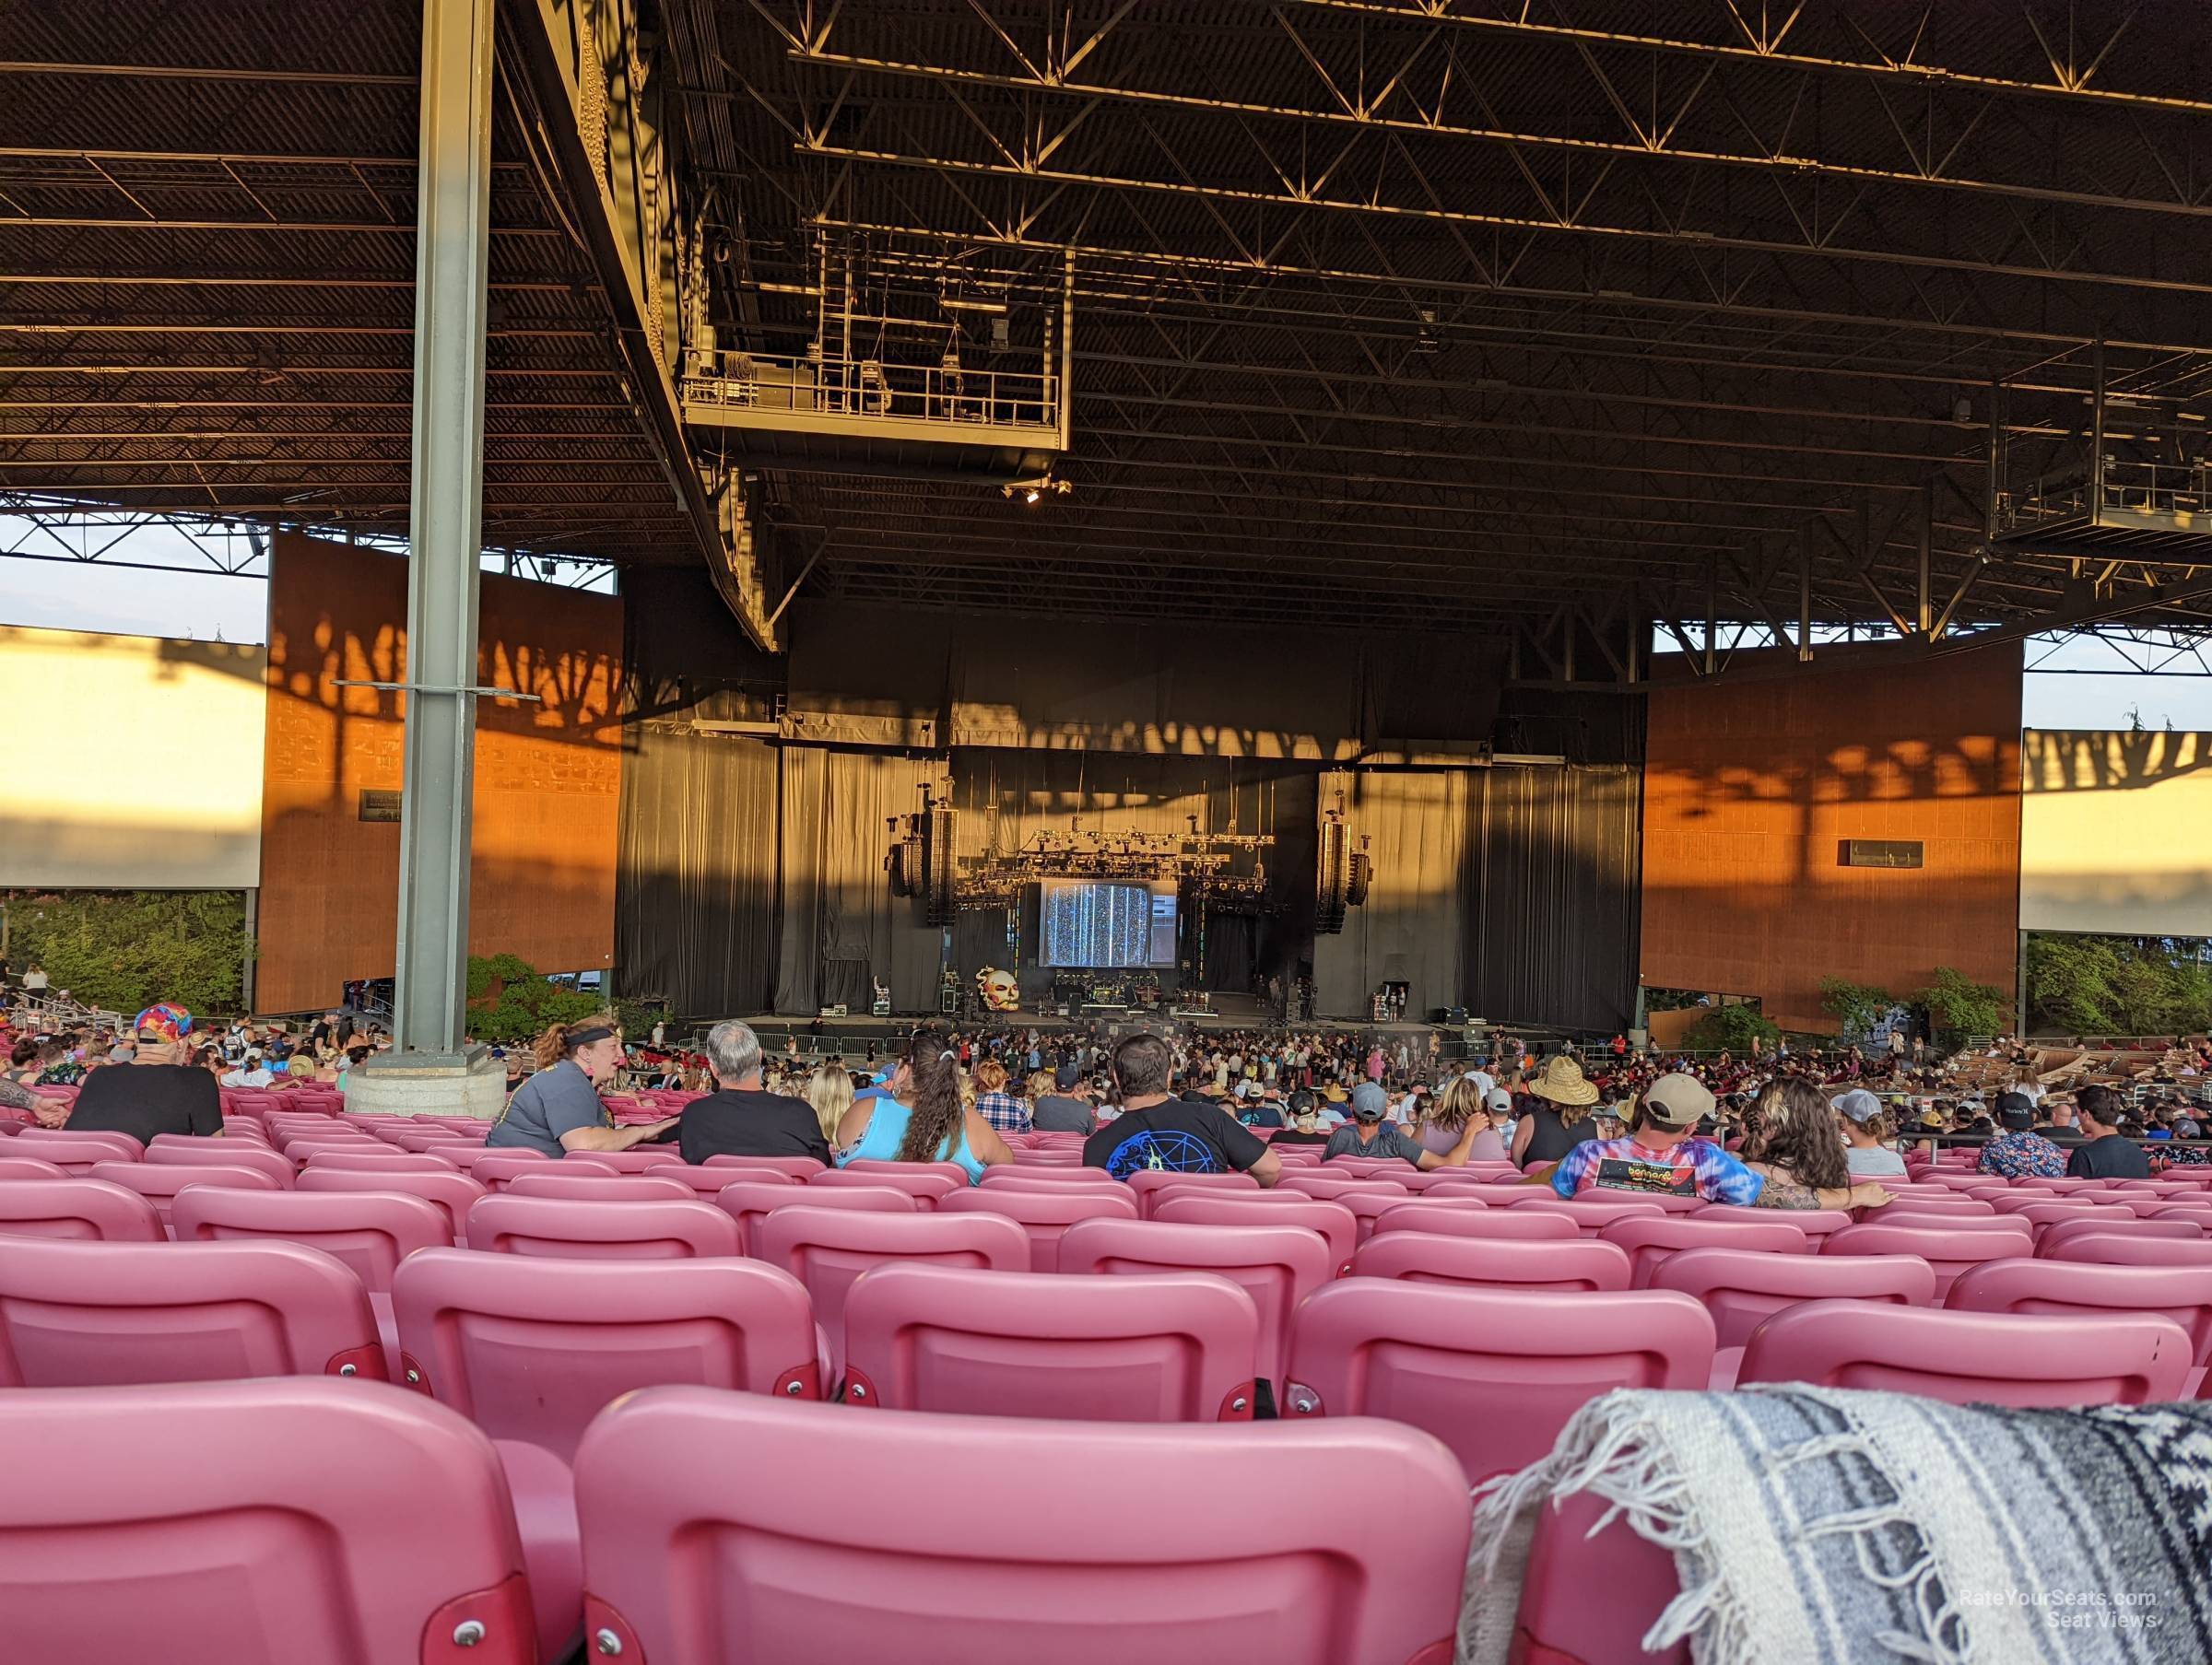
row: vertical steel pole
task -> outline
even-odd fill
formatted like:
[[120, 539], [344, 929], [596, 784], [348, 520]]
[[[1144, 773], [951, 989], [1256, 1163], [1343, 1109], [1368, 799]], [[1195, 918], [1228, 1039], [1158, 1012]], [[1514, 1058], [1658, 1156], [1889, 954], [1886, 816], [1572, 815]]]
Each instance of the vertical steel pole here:
[[2103, 505], [2106, 463], [2105, 460], [2106, 369], [2104, 340], [2100, 337], [2094, 343], [2092, 359], [2093, 381], [2089, 470], [2089, 512], [2092, 522], [2100, 515]]
[[424, 0], [406, 660], [405, 752], [394, 1033], [401, 1050], [458, 1055], [464, 1038], [475, 698], [477, 670], [482, 482], [493, 38], [493, 0]]
[[1924, 484], [1919, 505], [1917, 546], [1917, 591], [1916, 634], [1924, 641], [1930, 634], [1932, 618], [1931, 576], [1933, 520], [1935, 510], [1935, 482], [1931, 479]]
[[1706, 620], [1703, 655], [1704, 674], [1709, 676], [1714, 674], [1717, 665], [1716, 655], [1718, 623], [1718, 567], [1717, 555], [1708, 555], [1706, 566]]
[[1801, 662], [1808, 662], [1814, 657], [1810, 638], [1812, 624], [1812, 599], [1810, 560], [1810, 533], [1801, 533], [1797, 541], [1799, 595], [1799, 623], [1796, 658]]

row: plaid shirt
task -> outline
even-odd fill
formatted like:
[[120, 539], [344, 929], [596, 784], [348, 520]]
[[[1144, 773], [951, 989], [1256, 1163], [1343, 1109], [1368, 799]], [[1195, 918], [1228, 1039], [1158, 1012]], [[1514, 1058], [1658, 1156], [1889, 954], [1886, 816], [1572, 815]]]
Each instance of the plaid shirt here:
[[1977, 1163], [1978, 1172], [2013, 1178], [2065, 1177], [2068, 1156], [2053, 1142], [2026, 1130], [2006, 1132], [1983, 1145]]
[[978, 1095], [974, 1108], [994, 1130], [1003, 1132], [1028, 1132], [1032, 1131], [1030, 1113], [1025, 1102], [1003, 1092], [990, 1092]]

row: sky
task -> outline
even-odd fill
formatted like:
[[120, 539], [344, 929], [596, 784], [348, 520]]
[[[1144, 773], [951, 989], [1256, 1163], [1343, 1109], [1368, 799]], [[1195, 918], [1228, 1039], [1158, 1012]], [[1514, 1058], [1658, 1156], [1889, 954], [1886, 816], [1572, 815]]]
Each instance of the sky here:
[[[257, 643], [266, 639], [266, 584], [259, 577], [232, 577], [214, 571], [206, 553], [166, 527], [142, 527], [108, 553], [110, 557], [174, 568], [165, 572], [67, 560], [65, 547], [15, 518], [0, 516], [0, 550], [64, 557], [60, 561], [0, 558], [0, 624]], [[2212, 730], [2212, 676], [2062, 674], [2030, 672], [2023, 680], [2024, 726], [2041, 728], [2127, 728], [2139, 720], [2141, 727]], [[2114, 662], [2109, 652], [2094, 644], [2068, 641], [2048, 654], [2040, 644], [2030, 658], [2052, 668], [2077, 665], [2099, 668]], [[601, 590], [612, 587], [604, 571], [586, 587]], [[487, 568], [497, 570], [499, 558], [487, 557]]]

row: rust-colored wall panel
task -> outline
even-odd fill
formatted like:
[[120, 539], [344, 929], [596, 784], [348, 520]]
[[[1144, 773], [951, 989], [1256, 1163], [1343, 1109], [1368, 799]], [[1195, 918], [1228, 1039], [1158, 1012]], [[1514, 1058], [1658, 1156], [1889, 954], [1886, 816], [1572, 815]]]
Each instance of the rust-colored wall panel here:
[[[335, 688], [336, 680], [405, 680], [406, 560], [390, 555], [279, 534], [272, 565], [267, 719], [256, 1003], [263, 1011], [303, 1010], [334, 1002], [346, 979], [390, 975], [394, 970], [399, 827], [359, 819], [359, 791], [402, 786], [404, 696], [362, 688]], [[487, 574], [479, 606], [479, 683], [540, 694], [542, 703], [480, 700], [477, 723], [469, 935], [472, 953], [512, 952], [546, 972], [599, 968], [611, 963], [620, 757], [618, 708], [622, 672], [622, 604], [616, 599]]]
[[[1650, 696], [1645, 780], [1641, 962], [1646, 985], [1763, 997], [1766, 1013], [1787, 1028], [1833, 1029], [1818, 999], [1824, 975], [1910, 993], [1940, 964], [2009, 991], [2014, 981], [2018, 904], [2021, 651], [1999, 646], [1910, 665], [1865, 649], [1865, 666], [1766, 680], [1682, 685]], [[1839, 844], [1850, 838], [1922, 839], [1925, 863], [1920, 870], [1865, 870], [1840, 865]], [[1764, 655], [1739, 654], [1738, 667], [1759, 663]]]

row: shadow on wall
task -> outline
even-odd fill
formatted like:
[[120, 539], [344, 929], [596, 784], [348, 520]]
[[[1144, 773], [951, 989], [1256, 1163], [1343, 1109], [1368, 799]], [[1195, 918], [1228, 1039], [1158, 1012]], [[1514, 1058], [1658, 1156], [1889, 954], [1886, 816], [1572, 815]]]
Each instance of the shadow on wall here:
[[2024, 733], [2022, 743], [2022, 790], [2030, 794], [2069, 791], [2143, 790], [2212, 767], [2212, 733], [2197, 732], [2031, 730]]

